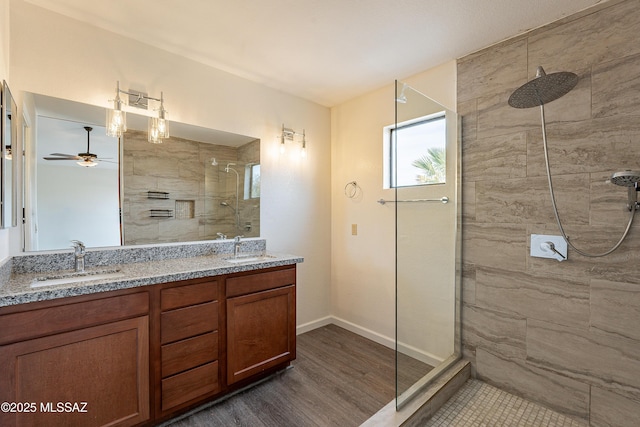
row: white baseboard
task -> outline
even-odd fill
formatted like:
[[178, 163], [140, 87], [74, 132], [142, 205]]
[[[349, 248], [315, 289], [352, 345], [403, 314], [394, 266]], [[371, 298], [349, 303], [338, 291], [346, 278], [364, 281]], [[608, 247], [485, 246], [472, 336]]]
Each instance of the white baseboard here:
[[[359, 335], [392, 349], [396, 348], [394, 339], [340, 318], [333, 316], [327, 316], [323, 318], [297, 326], [296, 333], [298, 335], [330, 324], [334, 324]], [[400, 352], [425, 363], [432, 366], [437, 366], [445, 360], [429, 353], [401, 343], [400, 342], [399, 347]]]
[[321, 327], [328, 325], [333, 323], [331, 315], [311, 322], [296, 326], [296, 335], [299, 335]]
[[415, 359], [419, 360], [431, 366], [435, 367], [441, 364], [445, 360], [444, 358], [440, 358], [430, 353], [402, 343], [400, 343], [398, 347], [400, 352]]

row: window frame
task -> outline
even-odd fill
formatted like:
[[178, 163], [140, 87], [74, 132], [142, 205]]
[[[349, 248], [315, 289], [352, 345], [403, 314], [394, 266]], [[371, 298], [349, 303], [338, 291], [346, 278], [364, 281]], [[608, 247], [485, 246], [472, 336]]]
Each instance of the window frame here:
[[447, 140], [446, 110], [442, 110], [428, 115], [393, 125], [386, 126], [384, 129], [383, 148], [383, 189], [408, 188], [429, 185], [439, 185], [446, 184], [446, 173], [444, 181], [431, 183], [417, 183], [409, 185], [397, 185], [396, 163], [397, 151], [397, 132], [412, 127], [426, 124], [437, 121], [442, 121], [444, 132], [443, 148], [446, 156]]

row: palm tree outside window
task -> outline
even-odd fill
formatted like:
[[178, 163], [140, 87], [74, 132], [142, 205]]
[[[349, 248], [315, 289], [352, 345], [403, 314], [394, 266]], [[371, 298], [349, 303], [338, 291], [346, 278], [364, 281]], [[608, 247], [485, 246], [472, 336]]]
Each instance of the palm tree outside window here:
[[395, 129], [391, 129], [390, 160], [390, 181], [393, 187], [403, 187], [446, 183], [446, 124], [444, 112], [414, 122], [400, 125]]

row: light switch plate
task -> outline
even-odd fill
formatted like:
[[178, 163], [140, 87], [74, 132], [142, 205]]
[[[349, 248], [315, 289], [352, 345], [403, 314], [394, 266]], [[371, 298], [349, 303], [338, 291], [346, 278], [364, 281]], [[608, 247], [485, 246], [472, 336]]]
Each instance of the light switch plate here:
[[567, 258], [567, 243], [562, 236], [532, 234], [530, 244], [530, 256], [555, 259], [559, 261], [565, 261]]

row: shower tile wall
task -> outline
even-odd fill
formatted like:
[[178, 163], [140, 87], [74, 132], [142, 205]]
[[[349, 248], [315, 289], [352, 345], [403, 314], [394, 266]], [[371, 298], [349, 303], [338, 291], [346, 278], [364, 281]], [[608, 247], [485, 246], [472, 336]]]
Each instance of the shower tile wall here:
[[581, 81], [573, 91], [546, 107], [551, 166], [559, 211], [567, 233], [576, 246], [597, 253], [613, 245], [622, 233], [628, 218], [626, 189], [605, 182], [612, 172], [628, 169], [640, 170], [640, 0], [613, 1], [458, 60], [458, 111], [462, 115], [463, 151], [463, 354], [472, 361], [476, 376], [490, 383], [597, 426], [632, 426], [640, 419], [640, 217], [634, 225], [627, 240], [616, 253], [603, 258], [585, 258], [570, 250], [568, 262], [529, 257], [530, 234], [558, 234], [547, 189], [540, 125], [540, 109], [512, 109], [506, 102], [513, 90], [535, 76], [536, 67], [541, 64], [548, 73], [567, 70], [578, 73]]
[[[222, 170], [227, 162], [238, 162], [259, 161], [259, 139], [238, 148], [198, 142], [173, 137], [161, 144], [151, 144], [147, 141], [146, 133], [129, 130], [125, 137], [123, 147], [124, 160], [123, 164], [124, 194], [123, 222], [125, 245], [215, 239], [217, 231], [230, 235], [242, 234], [249, 236], [259, 236], [259, 200], [244, 201], [240, 196], [240, 209], [243, 222], [255, 224], [251, 232], [237, 231], [232, 210], [221, 206], [220, 201], [227, 201], [232, 207], [235, 203], [235, 174], [232, 181]], [[150, 218], [150, 209], [167, 209], [176, 211], [176, 200], [193, 201], [194, 218]], [[169, 192], [169, 200], [147, 199], [148, 190]], [[210, 165], [212, 157], [218, 158], [218, 166]], [[240, 171], [240, 179], [244, 180], [244, 169]], [[241, 180], [240, 191], [244, 187]]]

